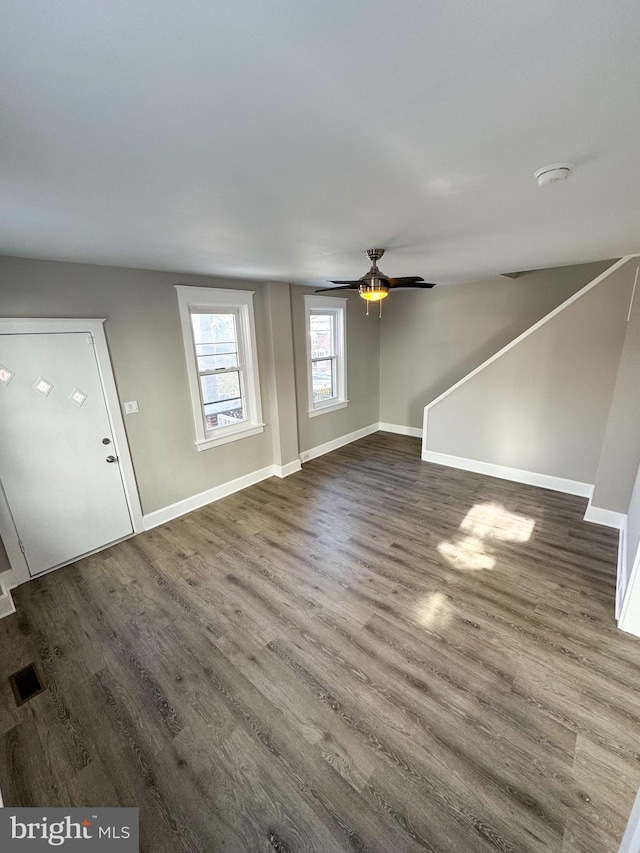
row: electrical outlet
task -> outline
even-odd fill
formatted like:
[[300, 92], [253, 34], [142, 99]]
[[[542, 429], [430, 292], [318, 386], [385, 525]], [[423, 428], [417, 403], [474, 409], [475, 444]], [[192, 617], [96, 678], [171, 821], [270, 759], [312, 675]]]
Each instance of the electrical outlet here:
[[139, 411], [138, 402], [136, 401], [131, 401], [129, 402], [125, 402], [124, 405], [125, 413], [128, 414], [136, 413]]

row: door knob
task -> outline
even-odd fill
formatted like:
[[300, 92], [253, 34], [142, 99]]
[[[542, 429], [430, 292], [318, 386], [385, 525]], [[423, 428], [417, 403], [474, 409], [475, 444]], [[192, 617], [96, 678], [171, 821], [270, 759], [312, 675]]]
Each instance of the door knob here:
[[108, 463], [112, 463], [117, 462], [117, 458], [115, 456], [109, 455], [111, 456], [106, 457], [106, 462]]

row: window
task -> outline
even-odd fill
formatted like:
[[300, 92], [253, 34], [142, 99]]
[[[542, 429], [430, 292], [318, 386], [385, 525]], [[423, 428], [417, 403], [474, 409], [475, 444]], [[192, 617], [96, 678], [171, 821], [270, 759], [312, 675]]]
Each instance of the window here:
[[305, 297], [307, 336], [308, 364], [309, 415], [314, 416], [326, 412], [346, 407], [348, 403], [346, 392], [346, 301], [340, 298], [326, 297], [313, 295]]
[[201, 450], [262, 432], [264, 428], [262, 421], [253, 311], [253, 292], [181, 286], [176, 286], [177, 291], [195, 424], [197, 449]]

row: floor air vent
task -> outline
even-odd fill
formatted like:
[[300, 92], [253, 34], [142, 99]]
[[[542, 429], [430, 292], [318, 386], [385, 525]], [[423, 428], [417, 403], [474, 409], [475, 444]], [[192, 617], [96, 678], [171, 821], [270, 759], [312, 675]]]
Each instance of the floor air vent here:
[[32, 663], [10, 676], [9, 680], [17, 705], [20, 706], [45, 690], [46, 688], [38, 670], [35, 664]]

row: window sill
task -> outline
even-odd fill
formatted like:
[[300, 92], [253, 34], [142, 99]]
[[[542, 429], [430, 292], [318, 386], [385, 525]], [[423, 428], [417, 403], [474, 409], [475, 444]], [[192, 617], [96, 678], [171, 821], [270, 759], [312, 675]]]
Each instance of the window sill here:
[[226, 435], [206, 438], [195, 442], [198, 451], [202, 451], [228, 443], [262, 433], [266, 424], [249, 424]]
[[348, 407], [349, 401], [347, 400], [343, 400], [335, 403], [329, 404], [312, 409], [308, 410], [308, 417], [313, 417], [329, 412], [331, 412]]

